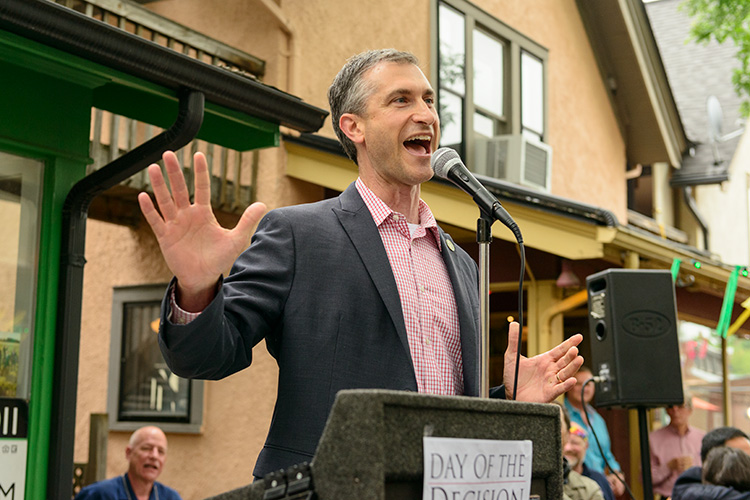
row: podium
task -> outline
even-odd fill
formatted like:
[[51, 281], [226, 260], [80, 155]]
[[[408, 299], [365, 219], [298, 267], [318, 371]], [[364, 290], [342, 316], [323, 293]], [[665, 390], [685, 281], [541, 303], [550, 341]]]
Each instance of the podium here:
[[[556, 405], [515, 402], [459, 396], [438, 396], [396, 391], [368, 390], [341, 390], [337, 396], [314, 457], [307, 472], [304, 467], [290, 468], [283, 476], [289, 479], [289, 491], [283, 492], [283, 481], [278, 481], [277, 490], [271, 492], [269, 480], [262, 481], [216, 496], [210, 500], [254, 500], [312, 498], [323, 500], [355, 499], [362, 500], [417, 500], [422, 498], [423, 470], [423, 436], [501, 440], [532, 440], [533, 450], [531, 494], [543, 499], [562, 499], [562, 453], [560, 411]], [[310, 484], [305, 494], [299, 484]]]

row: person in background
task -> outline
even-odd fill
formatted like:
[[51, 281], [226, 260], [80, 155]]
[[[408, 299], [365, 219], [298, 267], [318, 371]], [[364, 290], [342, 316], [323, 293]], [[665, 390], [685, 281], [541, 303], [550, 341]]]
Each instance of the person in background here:
[[[566, 457], [563, 454], [563, 500], [603, 500], [602, 491], [596, 481], [584, 476], [572, 469]], [[571, 422], [568, 414], [563, 406], [559, 406], [561, 415], [561, 426], [562, 448], [565, 449], [568, 443], [570, 436], [569, 428]]]
[[608, 481], [604, 474], [590, 469], [584, 462], [589, 444], [588, 434], [585, 429], [575, 422], [569, 423], [569, 438], [567, 444], [564, 446], [563, 453], [569, 464], [571, 469], [584, 476], [594, 480], [600, 487], [605, 500], [615, 500], [614, 494]]
[[125, 451], [125, 456], [128, 462], [128, 470], [124, 475], [101, 481], [85, 487], [76, 495], [75, 500], [118, 500], [122, 499], [137, 500], [182, 500], [175, 490], [155, 481], [163, 471], [167, 455], [167, 437], [160, 428], [153, 426], [145, 426], [136, 430], [131, 436]]
[[723, 446], [719, 446], [714, 448], [709, 452], [703, 465], [702, 480], [704, 484], [708, 484], [729, 487], [741, 492], [745, 492], [750, 491], [750, 455], [739, 449]]
[[[599, 413], [591, 405], [594, 395], [595, 389], [593, 381], [586, 385], [583, 397], [581, 393], [584, 383], [592, 377], [591, 369], [583, 365], [575, 375], [576, 383], [574, 387], [565, 394], [565, 406], [569, 413], [571, 420], [585, 429], [588, 433], [591, 443], [584, 462], [589, 469], [605, 474], [609, 467], [609, 473], [605, 475], [616, 497], [624, 493], [625, 487], [621, 480], [622, 476], [621, 467], [612, 452], [610, 438], [606, 423]], [[591, 426], [588, 425], [584, 411], [588, 414]], [[595, 439], [591, 438], [592, 430], [595, 435]], [[597, 444], [597, 439], [601, 447], [601, 452]]]
[[689, 425], [689, 419], [692, 412], [692, 398], [687, 395], [683, 405], [668, 407], [666, 411], [670, 418], [669, 424], [651, 433], [649, 437], [651, 472], [654, 493], [665, 499], [671, 496], [673, 487], [678, 477], [690, 467], [701, 465], [701, 445], [705, 432]]
[[[676, 481], [672, 491], [672, 500], [750, 500], [750, 492], [744, 492], [738, 491], [731, 487], [714, 484], [703, 483], [703, 472], [701, 466], [694, 466], [682, 473]], [[735, 448], [750, 455], [750, 438], [742, 431], [734, 427], [719, 427], [706, 433], [701, 443], [701, 462], [705, 463], [711, 450], [721, 446]]]

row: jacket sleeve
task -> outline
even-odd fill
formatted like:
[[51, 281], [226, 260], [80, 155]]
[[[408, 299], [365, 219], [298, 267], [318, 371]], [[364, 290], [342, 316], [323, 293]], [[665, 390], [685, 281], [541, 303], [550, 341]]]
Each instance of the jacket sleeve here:
[[264, 217], [255, 233], [251, 246], [236, 261], [229, 276], [221, 282], [217, 295], [209, 306], [191, 322], [185, 325], [173, 324], [167, 317], [169, 306], [168, 296], [163, 299], [159, 337], [160, 348], [169, 368], [177, 375], [182, 377], [214, 380], [226, 377], [250, 365], [252, 361], [252, 348], [265, 338], [269, 351], [274, 354], [274, 346], [278, 344], [278, 328], [294, 274], [294, 231], [285, 216], [272, 212]]

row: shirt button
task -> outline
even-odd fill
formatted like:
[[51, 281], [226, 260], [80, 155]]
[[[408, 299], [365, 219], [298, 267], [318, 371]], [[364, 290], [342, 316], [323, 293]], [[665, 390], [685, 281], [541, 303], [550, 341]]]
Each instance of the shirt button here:
[[425, 337], [424, 342], [426, 345], [430, 345], [430, 341], [429, 337]]
[[398, 221], [399, 220], [399, 216], [397, 214], [393, 214], [393, 219], [394, 221]]
[[419, 285], [419, 289], [423, 294], [425, 291], [425, 287], [423, 285]]

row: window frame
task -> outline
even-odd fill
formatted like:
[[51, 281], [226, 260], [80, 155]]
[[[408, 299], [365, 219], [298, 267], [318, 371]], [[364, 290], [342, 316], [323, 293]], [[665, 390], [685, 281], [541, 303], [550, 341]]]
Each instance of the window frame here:
[[[521, 53], [526, 52], [542, 62], [543, 123], [542, 142], [549, 144], [548, 95], [548, 49], [519, 32], [466, 0], [431, 0], [430, 22], [432, 27], [431, 40], [430, 78], [434, 85], [439, 99], [443, 91], [440, 80], [439, 43], [439, 6], [444, 5], [464, 15], [465, 54], [467, 67], [473, 64], [473, 32], [477, 29], [501, 41], [505, 47], [503, 66], [503, 84], [506, 90], [503, 99], [503, 115], [501, 121], [505, 121], [505, 130], [496, 134], [523, 134], [524, 130], [522, 123], [522, 90]], [[465, 88], [461, 126], [463, 141], [459, 150], [467, 165], [473, 165], [475, 137], [473, 123], [475, 111], [479, 108], [474, 104], [474, 90], [473, 73], [464, 69]]]
[[127, 421], [119, 419], [119, 412], [121, 381], [121, 358], [122, 352], [124, 308], [126, 303], [161, 302], [167, 288], [167, 283], [142, 285], [117, 287], [113, 287], [112, 311], [110, 335], [110, 354], [107, 405], [108, 418], [110, 430], [123, 431], [133, 431], [147, 424], [153, 424], [157, 425], [166, 432], [187, 433], [197, 434], [202, 432], [204, 389], [204, 380], [190, 379], [190, 395], [189, 422], [176, 422], [168, 420], [149, 420]]

